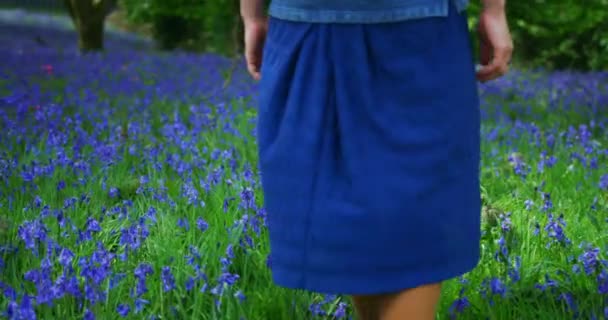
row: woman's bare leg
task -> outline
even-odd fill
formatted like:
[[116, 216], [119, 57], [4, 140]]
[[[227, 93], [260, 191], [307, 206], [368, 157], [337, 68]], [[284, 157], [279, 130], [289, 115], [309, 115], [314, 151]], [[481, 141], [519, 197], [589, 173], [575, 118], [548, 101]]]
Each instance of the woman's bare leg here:
[[387, 294], [367, 296], [353, 296], [353, 302], [360, 320], [434, 320], [437, 306], [440, 298], [441, 290], [441, 283], [426, 285], [392, 294]]

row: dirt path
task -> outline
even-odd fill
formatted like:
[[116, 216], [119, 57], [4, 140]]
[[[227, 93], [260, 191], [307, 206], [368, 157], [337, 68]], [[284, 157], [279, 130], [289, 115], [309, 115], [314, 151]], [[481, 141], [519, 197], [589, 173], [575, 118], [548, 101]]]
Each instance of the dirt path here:
[[[36, 27], [47, 27], [70, 31], [75, 30], [71, 20], [67, 14], [57, 13], [44, 13], [37, 11], [33, 11], [21, 9], [0, 9], [0, 24], [18, 25]], [[125, 22], [124, 14], [120, 11], [116, 11], [107, 18], [106, 33], [111, 36], [122, 38], [126, 40], [134, 41], [152, 44], [152, 39], [146, 35], [150, 32], [144, 27], [135, 27]]]

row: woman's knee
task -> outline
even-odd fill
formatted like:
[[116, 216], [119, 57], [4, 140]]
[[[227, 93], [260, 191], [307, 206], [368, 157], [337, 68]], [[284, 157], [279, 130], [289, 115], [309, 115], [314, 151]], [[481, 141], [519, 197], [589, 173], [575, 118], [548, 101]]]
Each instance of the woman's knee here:
[[353, 301], [359, 320], [400, 320], [404, 319], [421, 320], [431, 320], [435, 318], [436, 308], [440, 298], [441, 290], [441, 283], [425, 285], [395, 293], [366, 296], [354, 296]]

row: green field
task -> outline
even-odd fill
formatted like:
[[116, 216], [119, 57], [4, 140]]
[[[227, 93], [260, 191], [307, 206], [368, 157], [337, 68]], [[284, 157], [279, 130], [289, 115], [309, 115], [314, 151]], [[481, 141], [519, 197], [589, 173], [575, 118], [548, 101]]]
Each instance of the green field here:
[[[353, 314], [348, 297], [318, 295], [281, 289], [272, 284], [267, 258], [269, 251], [255, 144], [256, 85], [250, 82], [241, 66], [232, 72], [232, 62], [214, 55], [164, 54], [136, 51], [112, 39], [107, 54], [80, 56], [73, 47], [72, 35], [56, 31], [2, 26], [0, 38], [12, 46], [0, 49], [0, 112], [0, 181], [1, 308], [9, 319], [203, 319], [346, 319]], [[482, 99], [483, 139], [482, 183], [484, 210], [482, 261], [472, 273], [446, 283], [438, 319], [608, 319], [608, 74], [512, 72], [508, 77], [479, 87]], [[49, 47], [39, 47], [31, 40], [36, 34], [53, 41]], [[18, 32], [24, 37], [10, 37]]]

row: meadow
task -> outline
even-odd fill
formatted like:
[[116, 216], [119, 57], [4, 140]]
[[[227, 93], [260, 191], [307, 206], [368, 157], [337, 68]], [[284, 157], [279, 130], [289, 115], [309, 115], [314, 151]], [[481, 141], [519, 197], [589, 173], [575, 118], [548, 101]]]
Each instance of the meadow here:
[[[13, 319], [333, 319], [354, 319], [348, 297], [311, 294], [278, 288], [272, 284], [263, 196], [260, 186], [255, 137], [256, 115], [256, 84], [248, 78], [241, 63], [212, 54], [154, 53], [124, 39], [108, 37], [106, 54], [78, 55], [74, 33], [46, 28], [0, 25], [0, 54], [0, 280], [2, 317]], [[540, 70], [514, 71], [500, 80], [480, 85], [483, 147], [482, 174], [483, 225], [482, 260], [473, 272], [445, 284], [438, 319], [608, 319], [608, 73], [547, 72]]]

